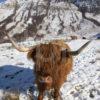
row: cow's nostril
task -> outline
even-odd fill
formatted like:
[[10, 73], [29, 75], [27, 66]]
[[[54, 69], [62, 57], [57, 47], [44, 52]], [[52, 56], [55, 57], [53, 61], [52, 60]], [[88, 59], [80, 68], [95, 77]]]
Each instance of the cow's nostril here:
[[50, 80], [51, 80], [51, 77], [49, 76], [45, 79]]
[[41, 80], [40, 78], [39, 82], [41, 83], [45, 83], [45, 80]]
[[46, 78], [46, 82], [49, 83], [53, 82], [52, 81], [52, 77], [51, 76], [47, 76]]

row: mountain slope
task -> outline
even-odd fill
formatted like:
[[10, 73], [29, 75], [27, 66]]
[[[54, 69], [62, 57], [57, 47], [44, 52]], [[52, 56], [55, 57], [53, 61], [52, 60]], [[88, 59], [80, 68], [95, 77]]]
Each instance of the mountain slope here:
[[[63, 34], [69, 35], [67, 34], [72, 34], [76, 33], [77, 34], [81, 37], [85, 36], [89, 38], [90, 36], [90, 32], [88, 31], [92, 30], [91, 36], [99, 32], [100, 32], [99, 27], [98, 27], [93, 23], [85, 19], [85, 21], [83, 18], [81, 12], [79, 12], [77, 7], [76, 6], [72, 4], [70, 5], [66, 2], [65, 1], [59, 2], [52, 0], [50, 0], [50, 2], [45, 1], [47, 0], [20, 0], [22, 1], [18, 0], [13, 0], [13, 3], [12, 0], [7, 0], [5, 3], [0, 6], [0, 35], [1, 33], [0, 38], [3, 41], [0, 41], [1, 43], [5, 41], [5, 34], [2, 32], [4, 31], [8, 32], [10, 34], [18, 41], [24, 40], [28, 38], [29, 37], [36, 38], [40, 37], [41, 38], [45, 36], [46, 35], [52, 34], [56, 35]], [[99, 19], [99, 14], [98, 17], [97, 19]], [[84, 31], [85, 29], [85, 33]]]

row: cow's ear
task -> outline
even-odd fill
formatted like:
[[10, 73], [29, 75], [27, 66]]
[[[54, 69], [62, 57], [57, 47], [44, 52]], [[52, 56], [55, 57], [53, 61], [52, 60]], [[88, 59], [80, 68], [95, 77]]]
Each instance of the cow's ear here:
[[67, 51], [69, 50], [67, 49], [63, 50], [61, 52], [61, 58], [65, 58], [70, 56], [70, 55]]
[[36, 48], [37, 47], [33, 48], [28, 52], [27, 57], [29, 59], [33, 59], [31, 60], [36, 61]]

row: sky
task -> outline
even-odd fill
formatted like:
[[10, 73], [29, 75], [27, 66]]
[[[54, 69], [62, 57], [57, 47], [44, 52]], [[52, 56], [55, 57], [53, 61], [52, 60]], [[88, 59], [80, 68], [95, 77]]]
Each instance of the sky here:
[[7, 1], [5, 0], [0, 0], [0, 3], [4, 1]]

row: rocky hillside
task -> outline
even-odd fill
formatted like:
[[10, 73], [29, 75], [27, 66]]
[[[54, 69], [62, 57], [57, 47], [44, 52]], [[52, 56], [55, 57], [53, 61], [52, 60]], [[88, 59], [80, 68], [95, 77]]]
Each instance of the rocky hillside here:
[[7, 38], [5, 36], [4, 32], [6, 32], [12, 35], [17, 41], [21, 41], [27, 39], [25, 38], [31, 37], [35, 39], [39, 39], [44, 37], [46, 35], [54, 35], [54, 36], [62, 34], [70, 35], [71, 34], [77, 34], [81, 37], [85, 36], [85, 37], [89, 38], [94, 35], [100, 32], [99, 28], [100, 26], [100, 15], [98, 14], [94, 15], [93, 13], [84, 13], [82, 9], [80, 10], [78, 7], [71, 3], [69, 3], [65, 0], [7, 0], [6, 2], [1, 4], [0, 7], [0, 43], [4, 42], [8, 42]]

